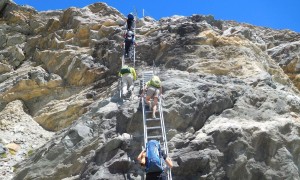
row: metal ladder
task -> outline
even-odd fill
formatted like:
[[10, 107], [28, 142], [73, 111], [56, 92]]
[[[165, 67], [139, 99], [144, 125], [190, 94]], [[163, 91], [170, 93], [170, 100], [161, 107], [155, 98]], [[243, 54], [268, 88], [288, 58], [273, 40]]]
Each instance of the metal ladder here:
[[[134, 43], [133, 46], [132, 44], [129, 50], [130, 50], [130, 54], [129, 56], [131, 59], [131, 52], [133, 57], [132, 63], [133, 61], [133, 66], [135, 69], [136, 56], [135, 47]], [[136, 20], [134, 20], [132, 25], [133, 31], [135, 38], [136, 40], [136, 25], [137, 17], [137, 13], [135, 13], [134, 15], [134, 19]], [[123, 52], [123, 54], [121, 59], [122, 63], [122, 66], [126, 65], [125, 64], [125, 59], [124, 55], [125, 56]], [[127, 33], [127, 25], [125, 25], [126, 32], [124, 33]], [[124, 50], [122, 51], [124, 52]], [[124, 46], [125, 48], [125, 45]]]
[[[146, 96], [142, 97], [142, 105], [143, 117], [144, 137], [144, 147], [146, 147], [146, 142], [147, 144], [148, 140], [154, 139], [159, 141], [161, 145], [162, 149], [167, 156], [168, 156], [168, 150], [166, 134], [163, 114], [162, 103], [162, 99], [163, 98], [159, 97], [158, 106], [159, 117], [155, 118], [152, 118], [152, 110], [150, 109], [146, 109], [145, 106], [146, 102], [145, 101], [145, 97]], [[146, 83], [150, 80], [154, 74], [153, 71], [144, 71], [142, 75], [142, 87], [144, 88]], [[167, 180], [172, 180], [171, 169], [167, 167]], [[150, 116], [151, 118], [148, 117]]]
[[[120, 99], [122, 96], [122, 78], [120, 77], [118, 81], [119, 97]], [[135, 68], [135, 56], [136, 58], [135, 53], [136, 53], [135, 51], [135, 47], [133, 44], [130, 48], [130, 51], [133, 50], [133, 68]], [[125, 56], [124, 51], [125, 51], [123, 48], [122, 52], [123, 51], [121, 59], [121, 66], [122, 68], [125, 64], [125, 59], [124, 54]], [[135, 12], [134, 18], [135, 16], [135, 21], [133, 23], [133, 30], [135, 36], [136, 28], [136, 21], [137, 15]], [[127, 25], [125, 25], [125, 28], [127, 32]], [[125, 44], [124, 47], [125, 49]]]
[[[133, 31], [135, 38], [136, 41], [136, 26], [137, 16], [137, 12], [135, 12], [134, 17], [133, 27]], [[136, 49], [134, 44], [132, 45], [133, 47], [133, 65], [135, 68], [135, 57], [136, 59], [135, 53], [136, 55], [135, 49]]]

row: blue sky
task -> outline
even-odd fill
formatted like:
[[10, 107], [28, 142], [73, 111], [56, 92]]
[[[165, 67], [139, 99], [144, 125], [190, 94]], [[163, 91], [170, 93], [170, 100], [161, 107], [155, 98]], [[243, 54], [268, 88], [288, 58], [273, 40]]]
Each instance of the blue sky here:
[[[242, 0], [102, 0], [107, 4], [114, 7], [125, 15], [130, 12], [136, 9], [140, 18], [142, 15], [142, 9], [144, 9], [145, 15], [151, 16], [158, 20], [162, 17], [165, 17], [175, 15], [180, 15], [189, 16], [193, 14], [212, 15], [219, 20], [233, 20], [240, 22], [248, 23], [254, 25], [268, 27], [280, 30], [285, 29], [289, 29], [300, 33], [300, 0], [248, 0], [250, 1]], [[65, 9], [72, 6], [80, 8], [99, 1], [93, 0], [15, 0], [13, 1], [20, 5], [29, 5], [40, 11], [60, 9]]]

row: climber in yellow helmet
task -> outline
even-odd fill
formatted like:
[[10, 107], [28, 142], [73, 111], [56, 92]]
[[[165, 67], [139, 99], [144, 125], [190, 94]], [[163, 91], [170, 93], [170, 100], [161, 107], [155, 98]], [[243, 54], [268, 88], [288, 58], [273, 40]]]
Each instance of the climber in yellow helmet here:
[[158, 99], [159, 95], [162, 96], [162, 87], [160, 79], [158, 76], [153, 76], [150, 81], [147, 82], [145, 86], [141, 95], [142, 96], [144, 96], [145, 91], [147, 91], [146, 98], [146, 102], [151, 110], [151, 104], [150, 99], [153, 98], [152, 113], [152, 117], [155, 118], [156, 118], [156, 115], [155, 115], [157, 108]]

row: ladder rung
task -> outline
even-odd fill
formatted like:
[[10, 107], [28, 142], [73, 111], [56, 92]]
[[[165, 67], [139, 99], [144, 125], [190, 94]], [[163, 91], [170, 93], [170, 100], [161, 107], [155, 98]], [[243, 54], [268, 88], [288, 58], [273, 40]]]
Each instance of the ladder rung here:
[[152, 127], [147, 127], [147, 130], [158, 129], [162, 128], [160, 127], [162, 126], [154, 126]]
[[160, 118], [149, 118], [145, 120], [150, 121], [160, 120]]
[[157, 138], [161, 138], [163, 136], [159, 135], [157, 136], [149, 136], [146, 138], [150, 139]]

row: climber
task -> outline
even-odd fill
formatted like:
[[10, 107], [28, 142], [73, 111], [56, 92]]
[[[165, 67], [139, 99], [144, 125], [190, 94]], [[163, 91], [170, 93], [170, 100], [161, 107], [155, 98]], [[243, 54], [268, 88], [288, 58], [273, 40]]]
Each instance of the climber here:
[[146, 180], [165, 180], [166, 178], [164, 172], [164, 170], [162, 158], [171, 169], [173, 166], [173, 164], [170, 158], [162, 151], [160, 147], [160, 143], [156, 140], [151, 140], [147, 142], [146, 149], [141, 152], [137, 158], [138, 161], [140, 162], [141, 166], [146, 167], [145, 172], [146, 170]]
[[137, 79], [136, 73], [135, 69], [126, 65], [124, 65], [121, 69], [118, 75], [122, 77], [122, 96], [125, 97], [126, 97], [129, 92], [130, 96], [133, 90], [133, 81]]
[[128, 58], [129, 56], [129, 50], [131, 45], [136, 45], [135, 40], [135, 36], [133, 32], [131, 31], [126, 31], [128, 32], [124, 35], [125, 37], [125, 41], [124, 39], [125, 45], [125, 58]]
[[133, 13], [129, 13], [127, 17], [127, 30], [133, 30], [130, 28], [132, 28], [134, 21], [134, 17]]
[[152, 117], [155, 118], [156, 118], [156, 116], [155, 114], [157, 109], [158, 97], [159, 95], [162, 96], [162, 89], [161, 82], [158, 76], [153, 76], [150, 81], [147, 82], [142, 92], [141, 96], [143, 97], [145, 92], [146, 91], [147, 91], [146, 98], [146, 102], [149, 107], [150, 110], [151, 108], [151, 104], [150, 99], [153, 98], [152, 113]]

